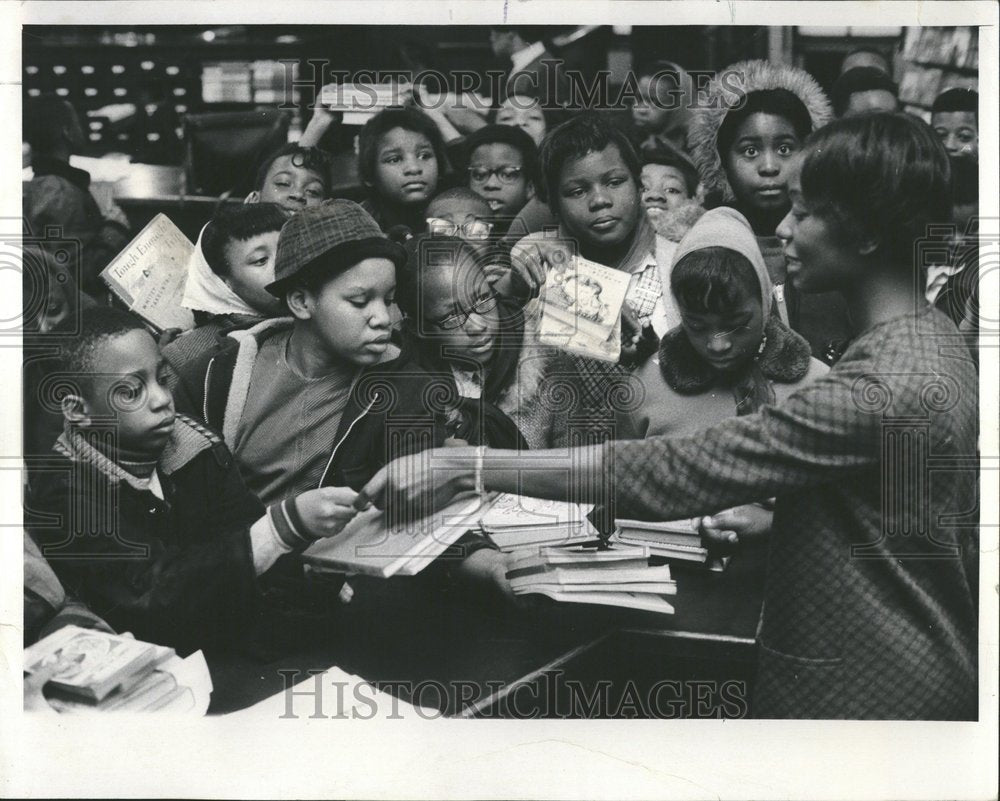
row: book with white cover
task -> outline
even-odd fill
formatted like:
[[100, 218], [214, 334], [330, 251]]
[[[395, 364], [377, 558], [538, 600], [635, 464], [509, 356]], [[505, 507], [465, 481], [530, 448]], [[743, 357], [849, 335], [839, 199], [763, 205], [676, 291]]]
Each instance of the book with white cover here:
[[672, 605], [659, 595], [646, 593], [612, 592], [568, 592], [564, 590], [545, 590], [537, 593], [561, 602], [603, 605], [637, 609], [665, 614], [674, 614], [674, 609]]

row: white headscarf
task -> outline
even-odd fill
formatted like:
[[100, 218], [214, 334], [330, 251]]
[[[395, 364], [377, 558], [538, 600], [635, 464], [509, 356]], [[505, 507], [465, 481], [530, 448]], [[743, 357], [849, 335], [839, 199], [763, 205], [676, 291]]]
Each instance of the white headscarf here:
[[233, 291], [225, 281], [212, 270], [205, 259], [202, 248], [202, 239], [206, 225], [200, 233], [194, 250], [188, 262], [188, 274], [181, 306], [192, 310], [204, 312], [214, 315], [223, 315], [234, 314], [261, 317], [261, 312], [248, 304]]

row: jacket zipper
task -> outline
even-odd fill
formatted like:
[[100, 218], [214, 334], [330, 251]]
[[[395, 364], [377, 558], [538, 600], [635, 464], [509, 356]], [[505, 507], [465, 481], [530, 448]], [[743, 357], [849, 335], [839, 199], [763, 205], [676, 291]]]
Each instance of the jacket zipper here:
[[356, 424], [364, 417], [368, 414], [379, 398], [377, 392], [370, 402], [350, 424], [342, 438], [335, 444], [320, 480], [318, 487], [322, 487], [335, 457], [335, 456], [343, 442], [349, 437]]
[[211, 426], [212, 424], [208, 417], [209, 388], [211, 371], [214, 365], [215, 357], [213, 357], [210, 361], [206, 369], [203, 390], [203, 418], [207, 425]]

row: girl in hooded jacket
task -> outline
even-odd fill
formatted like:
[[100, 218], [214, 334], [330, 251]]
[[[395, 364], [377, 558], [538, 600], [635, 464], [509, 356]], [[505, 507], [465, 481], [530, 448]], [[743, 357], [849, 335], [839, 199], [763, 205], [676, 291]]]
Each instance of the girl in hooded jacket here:
[[774, 285], [776, 307], [783, 320], [806, 338], [814, 355], [829, 363], [835, 362], [851, 337], [845, 302], [834, 292], [804, 297], [787, 284], [785, 257], [775, 230], [790, 208], [787, 177], [807, 135], [831, 121], [830, 103], [815, 80], [803, 70], [758, 60], [735, 63], [721, 71], [711, 88], [708, 100], [693, 111], [689, 129], [689, 149], [700, 173], [706, 196], [706, 209], [724, 205], [737, 209], [750, 222]]

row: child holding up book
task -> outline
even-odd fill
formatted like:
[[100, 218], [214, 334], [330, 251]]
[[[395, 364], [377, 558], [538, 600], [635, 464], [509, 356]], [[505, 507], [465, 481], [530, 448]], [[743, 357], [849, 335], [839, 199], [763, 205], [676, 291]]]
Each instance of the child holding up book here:
[[369, 195], [363, 206], [385, 233], [402, 228], [413, 234], [425, 230], [426, 205], [435, 195], [441, 180], [449, 169], [444, 142], [437, 126], [425, 113], [414, 107], [393, 108], [382, 110], [365, 124], [359, 137], [358, 165], [360, 178]]
[[29, 528], [65, 589], [119, 631], [129, 631], [143, 639], [188, 650], [234, 642], [248, 633], [263, 611], [257, 577], [267, 573], [282, 554], [299, 551], [318, 538], [335, 535], [353, 516], [356, 493], [345, 487], [306, 491], [265, 508], [246, 487], [227, 447], [212, 431], [178, 412], [165, 382], [167, 366], [154, 340], [137, 317], [112, 308], [85, 309], [75, 336], [64, 345], [63, 368], [68, 384], [61, 400], [66, 427], [54, 446], [61, 469], [40, 472], [30, 492], [30, 512], [46, 515], [29, 522]]
[[[809, 136], [801, 172], [788, 176], [793, 207], [777, 230], [787, 242], [790, 278], [802, 292], [840, 291], [848, 302], [859, 334], [831, 370], [775, 405], [726, 420], [693, 435], [613, 442], [565, 451], [509, 452], [456, 448], [435, 452], [433, 475], [415, 464], [390, 465], [364, 489], [378, 503], [412, 503], [432, 494], [438, 504], [466, 486], [513, 492], [523, 480], [539, 498], [599, 499], [612, 483], [619, 513], [639, 520], [675, 520], [772, 496], [776, 497], [752, 711], [757, 718], [977, 719], [978, 518], [968, 512], [977, 508], [977, 376], [969, 356], [948, 345], [962, 340], [952, 320], [925, 302], [914, 245], [932, 223], [949, 219], [949, 161], [931, 127], [906, 114], [872, 114], [836, 121]], [[926, 440], [927, 452], [902, 444]], [[708, 535], [719, 544], [739, 539]]]

